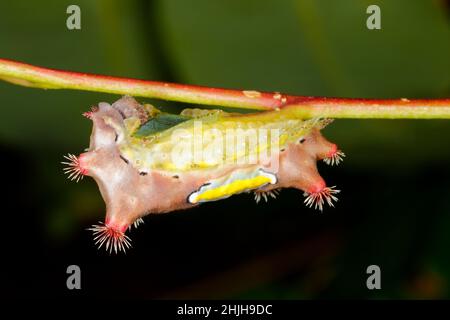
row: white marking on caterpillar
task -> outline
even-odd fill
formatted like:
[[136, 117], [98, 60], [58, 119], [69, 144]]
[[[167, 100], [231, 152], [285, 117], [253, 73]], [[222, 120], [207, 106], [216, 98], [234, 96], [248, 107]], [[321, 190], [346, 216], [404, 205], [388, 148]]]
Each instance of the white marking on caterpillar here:
[[262, 175], [270, 179], [270, 184], [276, 184], [277, 182], [277, 178], [275, 174], [268, 172], [264, 171], [263, 169], [259, 169], [261, 175]]

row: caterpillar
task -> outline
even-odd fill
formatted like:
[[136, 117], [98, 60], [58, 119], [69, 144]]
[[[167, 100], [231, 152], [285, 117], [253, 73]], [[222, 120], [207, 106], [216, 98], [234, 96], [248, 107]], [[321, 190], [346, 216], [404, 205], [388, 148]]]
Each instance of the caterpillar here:
[[77, 156], [70, 154], [65, 156], [64, 171], [70, 180], [79, 181], [86, 175], [95, 179], [106, 205], [105, 221], [88, 229], [94, 233], [94, 241], [98, 248], [104, 247], [109, 253], [125, 251], [131, 247], [131, 240], [125, 232], [133, 226], [138, 227], [144, 216], [191, 208], [206, 202], [219, 200], [241, 193], [253, 193], [257, 203], [264, 199], [275, 198], [282, 188], [295, 188], [303, 191], [305, 205], [322, 211], [325, 205], [333, 206], [339, 192], [334, 186], [328, 187], [318, 171], [316, 161], [321, 160], [330, 165], [338, 165], [345, 156], [337, 146], [324, 138], [320, 131], [330, 123], [331, 119], [316, 119], [302, 120], [288, 107], [274, 110], [248, 114], [230, 113], [220, 110], [185, 109], [179, 114], [165, 113], [148, 104], [140, 104], [132, 96], [125, 96], [112, 104], [101, 102], [83, 115], [92, 121], [93, 126], [88, 149]]

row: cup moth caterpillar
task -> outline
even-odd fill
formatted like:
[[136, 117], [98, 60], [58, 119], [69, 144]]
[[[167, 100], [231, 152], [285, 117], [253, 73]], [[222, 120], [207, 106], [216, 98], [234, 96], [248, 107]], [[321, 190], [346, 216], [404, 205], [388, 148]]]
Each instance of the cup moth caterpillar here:
[[130, 96], [124, 96], [113, 104], [101, 103], [84, 114], [93, 124], [89, 148], [78, 156], [69, 154], [66, 158], [64, 171], [70, 179], [78, 181], [84, 176], [90, 176], [96, 181], [106, 205], [106, 216], [104, 222], [91, 228], [97, 246], [111, 252], [124, 251], [131, 247], [131, 239], [124, 233], [133, 225], [137, 228], [145, 215], [163, 213], [194, 207], [203, 202], [219, 200], [243, 192], [254, 192], [256, 201], [276, 196], [281, 188], [295, 188], [304, 191], [306, 205], [323, 211], [324, 204], [332, 206], [338, 192], [334, 187], [328, 187], [318, 172], [316, 162], [322, 160], [331, 165], [338, 164], [345, 156], [337, 147], [322, 136], [320, 130], [330, 123], [330, 119], [318, 119], [302, 120], [288, 107], [277, 110], [246, 114], [229, 113], [219, 110], [185, 109], [178, 115], [164, 113], [150, 105], [142, 105]]

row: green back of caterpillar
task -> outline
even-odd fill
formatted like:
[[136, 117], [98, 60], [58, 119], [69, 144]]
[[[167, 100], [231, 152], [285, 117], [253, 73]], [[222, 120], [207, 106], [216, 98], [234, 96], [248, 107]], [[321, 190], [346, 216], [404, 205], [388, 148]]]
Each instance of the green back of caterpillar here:
[[241, 114], [229, 113], [219, 110], [185, 109], [178, 115], [163, 113], [158, 113], [140, 127], [138, 119], [126, 119], [125, 125], [128, 137], [119, 147], [122, 154], [134, 164], [139, 170], [150, 170], [154, 169], [174, 171], [186, 171], [196, 169], [214, 169], [226, 164], [243, 163], [260, 159], [269, 152], [278, 152], [288, 144], [298, 140], [307, 135], [315, 128], [321, 129], [327, 124], [327, 120], [314, 119], [306, 120], [298, 119], [288, 110], [281, 110], [247, 114]]

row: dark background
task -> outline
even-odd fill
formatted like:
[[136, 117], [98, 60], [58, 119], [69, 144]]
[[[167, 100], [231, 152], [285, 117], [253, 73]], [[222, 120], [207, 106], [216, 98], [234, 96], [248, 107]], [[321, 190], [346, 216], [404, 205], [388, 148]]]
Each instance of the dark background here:
[[[95, 248], [87, 227], [103, 219], [104, 205], [94, 181], [88, 178], [77, 184], [69, 182], [62, 173], [61, 156], [69, 152], [79, 154], [88, 144], [91, 124], [80, 114], [101, 101], [114, 102], [119, 96], [84, 92], [30, 89], [1, 82], [0, 150], [2, 193], [2, 295], [8, 297], [48, 297], [67, 296], [153, 298], [271, 298], [279, 299], [318, 298], [448, 298], [450, 294], [450, 120], [338, 120], [323, 133], [342, 148], [348, 156], [342, 166], [330, 168], [321, 163], [319, 169], [329, 185], [337, 185], [342, 191], [336, 208], [326, 208], [323, 214], [304, 207], [302, 193], [285, 189], [276, 201], [256, 205], [250, 196], [242, 195], [187, 211], [147, 217], [144, 225], [130, 234], [134, 248], [125, 255], [110, 255]], [[85, 72], [231, 88], [266, 90], [302, 95], [377, 98], [437, 98], [450, 96], [450, 35], [448, 2], [424, 0], [359, 1], [345, 0], [246, 0], [212, 1], [208, 0], [102, 1], [15, 1], [0, 1], [0, 57], [48, 67]], [[82, 291], [69, 291], [66, 287], [66, 267], [72, 264], [80, 265], [82, 273]], [[66, 7], [77, 3], [81, 8], [82, 29], [71, 31], [66, 28]], [[366, 29], [366, 9], [371, 3], [381, 6], [382, 30]], [[382, 290], [369, 291], [366, 287], [366, 268], [373, 264], [380, 265]], [[169, 111], [179, 110], [184, 105], [141, 99]]]

